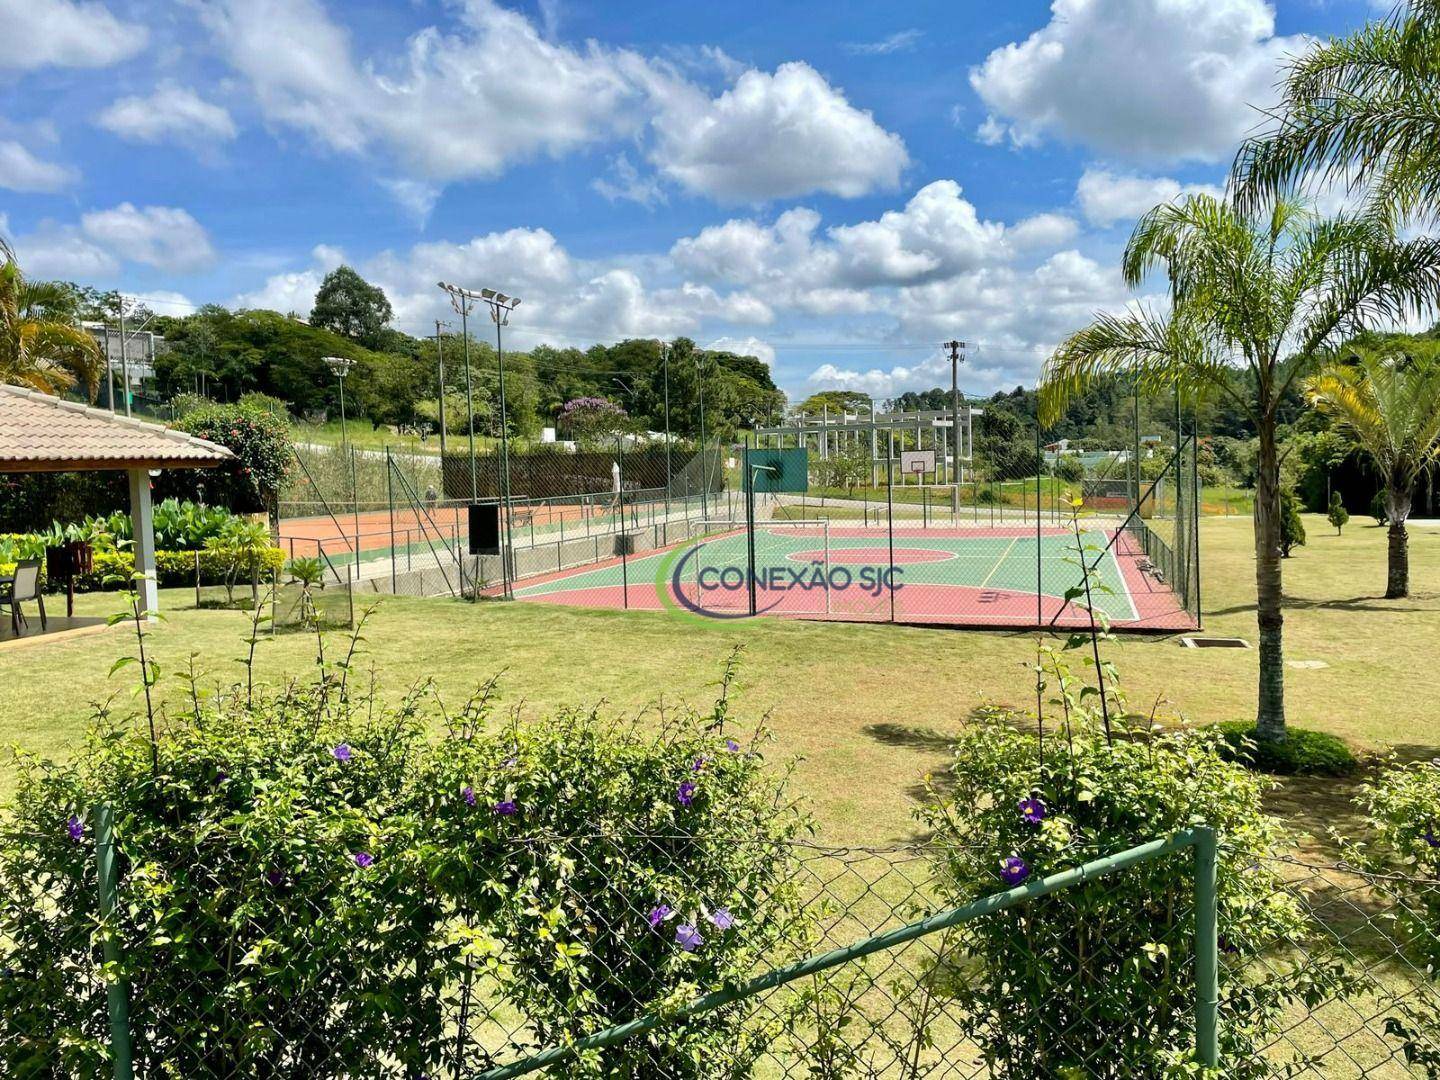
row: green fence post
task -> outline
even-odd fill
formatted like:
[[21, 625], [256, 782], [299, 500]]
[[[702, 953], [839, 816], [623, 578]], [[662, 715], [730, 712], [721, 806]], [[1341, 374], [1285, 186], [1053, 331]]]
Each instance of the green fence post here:
[[1201, 1063], [1212, 1068], [1219, 1068], [1218, 1008], [1219, 994], [1219, 967], [1217, 877], [1217, 843], [1215, 831], [1209, 828], [1196, 828], [1194, 842], [1196, 965], [1197, 990], [1195, 1019], [1196, 1027], [1197, 1057]]
[[[111, 926], [107, 928], [103, 941], [103, 955], [105, 964], [112, 972], [107, 981], [107, 999], [115, 1080], [133, 1080], [133, 1072], [126, 983], [113, 975], [113, 968], [119, 964], [119, 944]], [[111, 806], [102, 803], [95, 808], [94, 819], [99, 908], [102, 921], [108, 924], [116, 907], [118, 892], [113, 831], [113, 812]]]

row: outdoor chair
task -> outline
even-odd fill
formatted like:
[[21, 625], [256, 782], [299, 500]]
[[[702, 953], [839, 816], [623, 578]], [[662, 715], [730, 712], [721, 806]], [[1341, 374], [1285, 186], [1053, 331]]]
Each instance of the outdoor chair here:
[[0, 583], [0, 606], [6, 605], [10, 607], [12, 628], [15, 635], [19, 636], [22, 626], [29, 625], [20, 606], [22, 602], [33, 601], [37, 604], [40, 615], [42, 631], [49, 629], [40, 586], [40, 559], [17, 562], [12, 580]]

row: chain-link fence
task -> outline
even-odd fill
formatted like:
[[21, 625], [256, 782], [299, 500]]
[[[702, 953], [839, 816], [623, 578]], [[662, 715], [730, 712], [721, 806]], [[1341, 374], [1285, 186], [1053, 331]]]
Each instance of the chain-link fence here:
[[60, 823], [52, 835], [4, 835], [18, 857], [8, 858], [0, 942], [0, 1076], [405, 1077], [617, 1076], [663, 1080], [718, 1077], [1159, 1077], [1219, 1054], [1220, 1076], [1435, 1077], [1440, 988], [1421, 958], [1434, 952], [1435, 932], [1400, 895], [1440, 886], [1286, 858], [1255, 865], [1293, 914], [1269, 940], [1235, 942], [1209, 885], [1204, 829], [1157, 841], [1039, 880], [1001, 863], [990, 896], [953, 895], [944, 869], [958, 854], [933, 847], [854, 849], [736, 837], [654, 835], [526, 836], [502, 806], [476, 808], [485, 821], [468, 856], [422, 866], [376, 837], [367, 842], [303, 835], [258, 866], [231, 861], [223, 822], [164, 850], [129, 839], [100, 815]]
[[1118, 629], [1170, 632], [1194, 629], [1201, 623], [1198, 438], [1174, 412], [1142, 411], [1128, 401], [1113, 419], [1046, 431], [997, 412], [984, 428], [985, 410], [966, 406], [957, 411], [800, 417], [785, 426], [760, 429], [718, 457], [726, 483], [701, 500], [668, 501], [657, 529], [656, 500], [632, 476], [628, 454], [614, 453], [612, 498], [630, 507], [624, 544], [589, 549], [573, 558], [520, 558], [510, 594], [518, 599], [632, 609], [671, 609], [714, 618], [761, 615], [1003, 628], [1086, 626], [1094, 612]]
[[[638, 445], [618, 437], [601, 448], [577, 451], [543, 447], [510, 454], [509, 486], [503, 485], [502, 455], [493, 448], [474, 456], [454, 453], [441, 457], [347, 448], [297, 447], [295, 481], [279, 506], [278, 541], [287, 558], [322, 557], [349, 571], [358, 592], [428, 596], [508, 595], [519, 582], [585, 567], [611, 568], [636, 555], [669, 546], [690, 537], [689, 522], [735, 513], [736, 502], [727, 478], [725, 451], [715, 443], [703, 451], [681, 445]], [[480, 536], [488, 513], [492, 536]]]

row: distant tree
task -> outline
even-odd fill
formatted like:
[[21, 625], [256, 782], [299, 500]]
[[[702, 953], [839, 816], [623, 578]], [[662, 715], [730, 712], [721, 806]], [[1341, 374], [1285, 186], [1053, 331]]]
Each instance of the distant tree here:
[[859, 391], [847, 390], [824, 390], [811, 395], [798, 405], [798, 411], [804, 416], [819, 416], [826, 412], [837, 415], [847, 412], [869, 411], [873, 403], [870, 395]]
[[1327, 519], [1336, 529], [1339, 536], [1343, 531], [1343, 526], [1349, 521], [1349, 514], [1343, 504], [1341, 494], [1337, 491], [1331, 494], [1327, 515]]
[[1405, 525], [1411, 511], [1414, 490], [1419, 477], [1440, 459], [1440, 360], [1421, 354], [1394, 353], [1364, 350], [1344, 362], [1329, 365], [1305, 384], [1311, 400], [1369, 453], [1380, 475], [1386, 493], [1389, 548], [1386, 598], [1406, 598], [1409, 588], [1408, 536]]
[[311, 325], [330, 330], [370, 348], [377, 348], [383, 344], [385, 328], [393, 317], [393, 309], [382, 289], [367, 282], [352, 267], [341, 265], [327, 274], [316, 294], [309, 321]]

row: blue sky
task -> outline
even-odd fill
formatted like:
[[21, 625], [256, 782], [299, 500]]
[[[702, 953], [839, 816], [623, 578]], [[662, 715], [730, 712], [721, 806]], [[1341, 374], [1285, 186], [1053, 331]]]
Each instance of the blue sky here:
[[29, 272], [118, 288], [172, 314], [207, 301], [305, 312], [324, 271], [345, 260], [388, 290], [402, 328], [420, 333], [448, 314], [436, 280], [500, 287], [525, 299], [513, 322], [515, 342], [586, 345], [628, 336], [686, 336], [762, 355], [791, 395], [844, 385], [884, 396], [942, 381], [941, 340], [956, 336], [973, 343], [964, 382], [973, 393], [1032, 382], [1046, 349], [1095, 310], [1118, 308], [1133, 298], [1116, 276], [1115, 258], [1137, 213], [1181, 191], [1220, 183], [1238, 140], [1273, 96], [1280, 63], [1313, 36], [1342, 32], [1378, 14], [1365, 0], [1056, 0], [1046, 3], [788, 3], [708, 5], [587, 0], [332, 3], [319, 0], [0, 0], [0, 224]]

